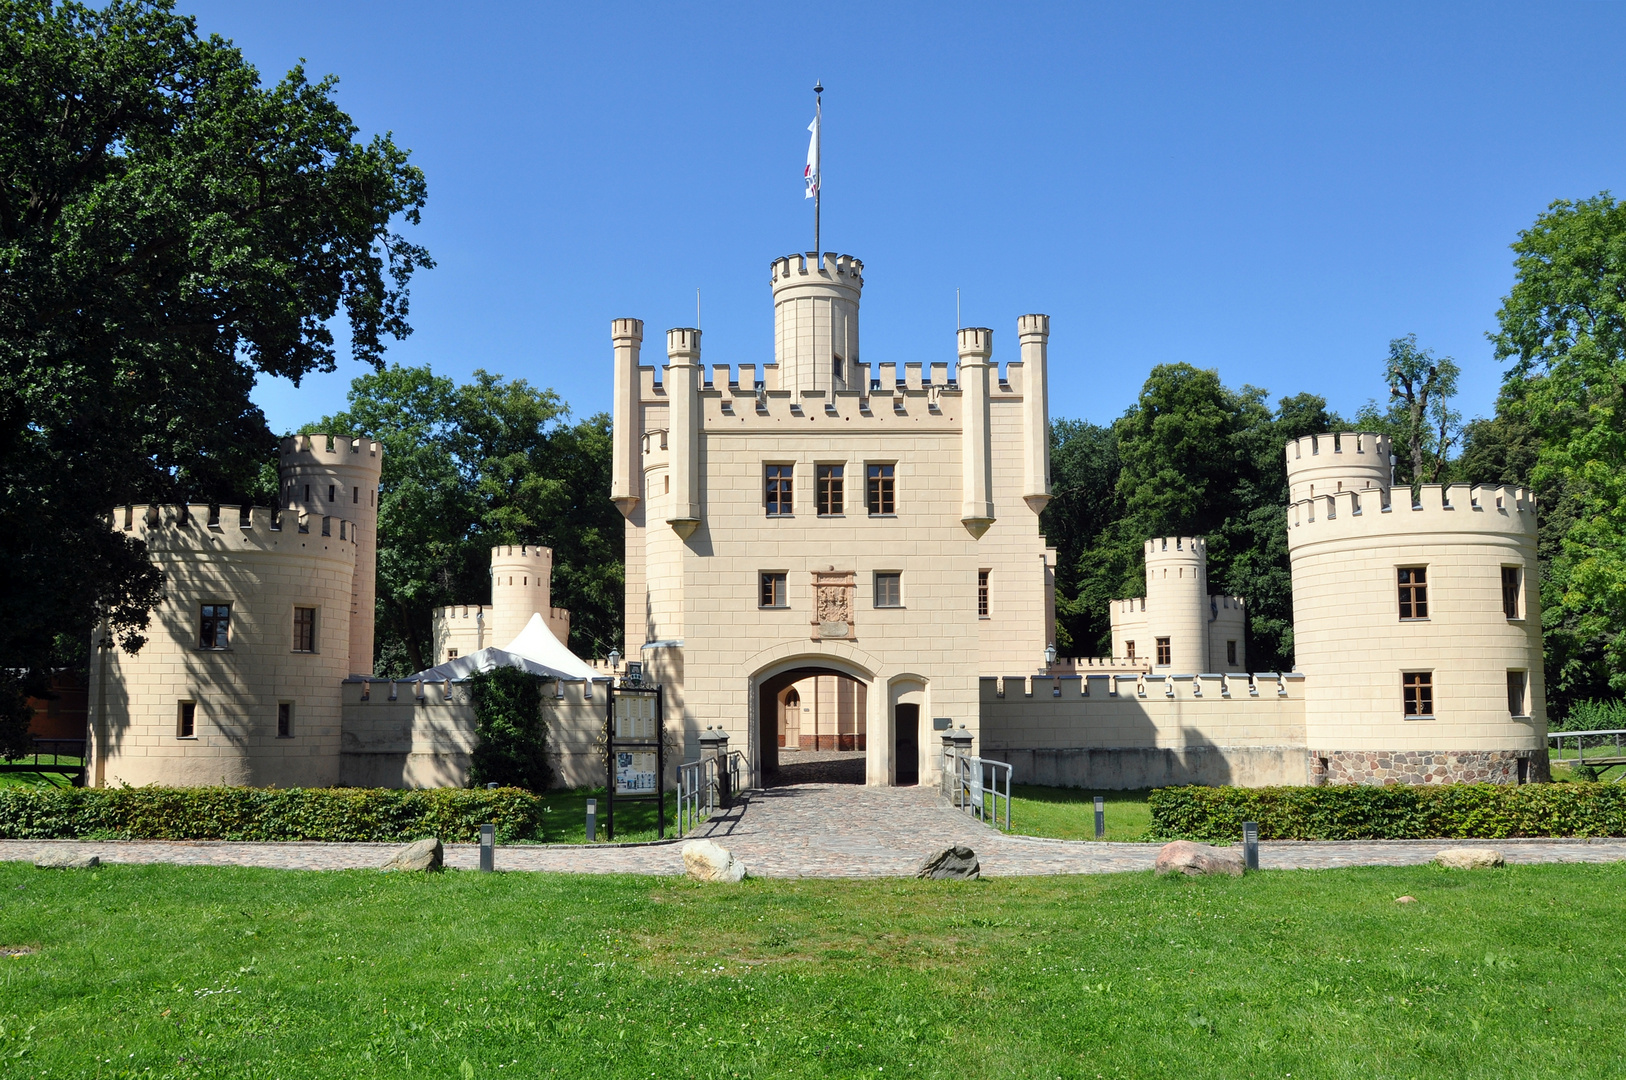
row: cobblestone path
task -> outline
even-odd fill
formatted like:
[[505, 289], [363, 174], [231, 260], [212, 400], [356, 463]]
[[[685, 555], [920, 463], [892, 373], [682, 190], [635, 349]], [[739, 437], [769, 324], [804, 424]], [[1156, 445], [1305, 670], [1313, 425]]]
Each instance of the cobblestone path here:
[[[910, 875], [924, 854], [952, 843], [975, 849], [987, 876], [1099, 873], [1150, 869], [1158, 844], [1073, 842], [1004, 835], [952, 809], [930, 788], [885, 789], [839, 784], [802, 784], [751, 792], [737, 807], [706, 822], [698, 832], [733, 850], [754, 875], [768, 877], [878, 877]], [[33, 860], [47, 851], [70, 847], [99, 855], [104, 862], [255, 866], [294, 869], [361, 869], [378, 867], [400, 844], [107, 841], [68, 842], [0, 840], [0, 860]], [[498, 847], [498, 869], [551, 872], [681, 874], [680, 841], [639, 845], [515, 845]], [[1415, 865], [1429, 862], [1438, 850], [1472, 841], [1262, 842], [1262, 869], [1317, 869], [1362, 865]], [[1626, 839], [1602, 840], [1501, 840], [1485, 842], [1502, 850], [1510, 863], [1626, 861]], [[462, 869], [477, 868], [478, 847], [455, 843], [446, 848], [447, 865]]]

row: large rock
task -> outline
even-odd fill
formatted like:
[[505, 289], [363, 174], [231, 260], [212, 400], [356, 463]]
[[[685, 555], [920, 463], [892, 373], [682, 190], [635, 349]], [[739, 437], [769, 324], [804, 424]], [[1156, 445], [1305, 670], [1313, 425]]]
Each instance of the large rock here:
[[915, 877], [923, 879], [947, 879], [976, 880], [980, 878], [980, 864], [973, 850], [964, 846], [950, 846], [942, 849], [926, 857], [918, 867]]
[[35, 862], [36, 867], [42, 869], [93, 869], [100, 866], [99, 856], [70, 849], [62, 849], [46, 853]]
[[1502, 867], [1505, 863], [1504, 855], [1499, 850], [1492, 848], [1459, 847], [1441, 850], [1436, 855], [1434, 861], [1442, 866], [1455, 869], [1472, 869]]
[[687, 875], [696, 881], [737, 883], [747, 876], [746, 866], [725, 848], [709, 840], [697, 840], [685, 844], [681, 851]]
[[429, 837], [414, 842], [399, 851], [380, 868], [385, 871], [420, 872], [437, 872], [443, 870], [444, 860], [444, 850], [441, 841], [434, 837]]
[[1181, 873], [1187, 876], [1199, 876], [1215, 874], [1242, 876], [1244, 872], [1243, 855], [1240, 848], [1223, 848], [1187, 841], [1174, 841], [1161, 848], [1154, 866], [1157, 874]]

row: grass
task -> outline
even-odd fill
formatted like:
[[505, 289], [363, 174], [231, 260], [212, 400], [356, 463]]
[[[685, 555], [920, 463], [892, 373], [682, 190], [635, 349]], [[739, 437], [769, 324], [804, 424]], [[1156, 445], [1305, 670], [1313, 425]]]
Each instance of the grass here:
[[1149, 790], [1099, 790], [1012, 784], [1011, 825], [1013, 833], [1070, 840], [1095, 840], [1093, 798], [1101, 796], [1104, 800], [1106, 840], [1120, 842], [1145, 840], [1152, 826], [1148, 800]]
[[[597, 799], [598, 841], [605, 842], [605, 821], [608, 805], [605, 788], [551, 790], [544, 793], [546, 843], [586, 843], [586, 803], [588, 799]], [[615, 809], [615, 842], [647, 841], [657, 839], [656, 805], [652, 800], [631, 802], [618, 800]], [[669, 792], [666, 797], [666, 837], [675, 836], [677, 801], [676, 792]]]
[[698, 886], [679, 879], [455, 873], [427, 876], [120, 865], [93, 872], [38, 871], [24, 864], [0, 864], [0, 951], [38, 950], [0, 959], [0, 1075], [114, 1077], [781, 1077], [1398, 1077], [1611, 1076], [1626, 1057], [1622, 994], [1626, 947], [1596, 930], [1619, 922], [1626, 866], [1557, 865], [1457, 873], [1429, 867], [1259, 873], [1243, 879], [1157, 880], [1148, 874], [953, 882], [750, 881], [739, 887]]

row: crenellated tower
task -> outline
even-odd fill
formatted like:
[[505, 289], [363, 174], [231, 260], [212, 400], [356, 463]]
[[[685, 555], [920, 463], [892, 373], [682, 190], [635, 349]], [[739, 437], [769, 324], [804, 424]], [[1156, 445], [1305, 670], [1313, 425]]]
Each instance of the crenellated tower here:
[[305, 433], [280, 440], [279, 470], [282, 506], [346, 521], [353, 531], [356, 550], [355, 571], [348, 625], [349, 673], [370, 675], [374, 669], [374, 641], [378, 500], [383, 451], [376, 440], [336, 435]]
[[863, 263], [852, 256], [810, 252], [776, 258], [770, 266], [775, 318], [775, 361], [778, 366], [780, 387], [789, 390], [841, 390], [859, 388], [854, 373], [859, 362], [859, 305], [863, 282]]

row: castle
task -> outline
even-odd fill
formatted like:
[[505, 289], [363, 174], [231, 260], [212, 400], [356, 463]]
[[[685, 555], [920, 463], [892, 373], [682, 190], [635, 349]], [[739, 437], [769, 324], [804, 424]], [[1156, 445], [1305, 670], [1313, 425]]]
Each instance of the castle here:
[[[870, 785], [928, 783], [938, 772], [941, 737], [952, 728], [983, 756], [1012, 762], [1018, 782], [1128, 788], [1184, 783], [1295, 784], [1541, 780], [1546, 769], [1533, 499], [1520, 487], [1393, 486], [1390, 445], [1381, 435], [1333, 433], [1286, 446], [1298, 672], [1249, 672], [1244, 600], [1209, 593], [1204, 539], [1176, 536], [1146, 541], [1146, 595], [1111, 602], [1113, 657], [1058, 659], [1053, 650], [1055, 552], [1042, 539], [1038, 518], [1049, 499], [1048, 316], [1020, 315], [1009, 360], [987, 327], [958, 330], [955, 361], [868, 363], [860, 353], [861, 260], [811, 252], [773, 259], [774, 363], [703, 366], [698, 328], [668, 330], [664, 364], [642, 363], [643, 323], [630, 317], [611, 321], [614, 406], [611, 498], [626, 518], [625, 655], [665, 687], [669, 722], [692, 760], [706, 728], [742, 753], [753, 783], [805, 748], [862, 751]], [[111, 524], [143, 535], [168, 582], [157, 631], [140, 655], [99, 649], [91, 689], [92, 783], [466, 784], [474, 718], [462, 685], [433, 670], [405, 682], [371, 678], [378, 443], [303, 435], [282, 445], [282, 510], [124, 507]], [[493, 550], [493, 605], [444, 607], [434, 615], [437, 664], [506, 644], [534, 615], [565, 640], [569, 615], [548, 605], [551, 551], [517, 545]], [[544, 698], [561, 782], [602, 783], [603, 707], [590, 679], [559, 679]]]

